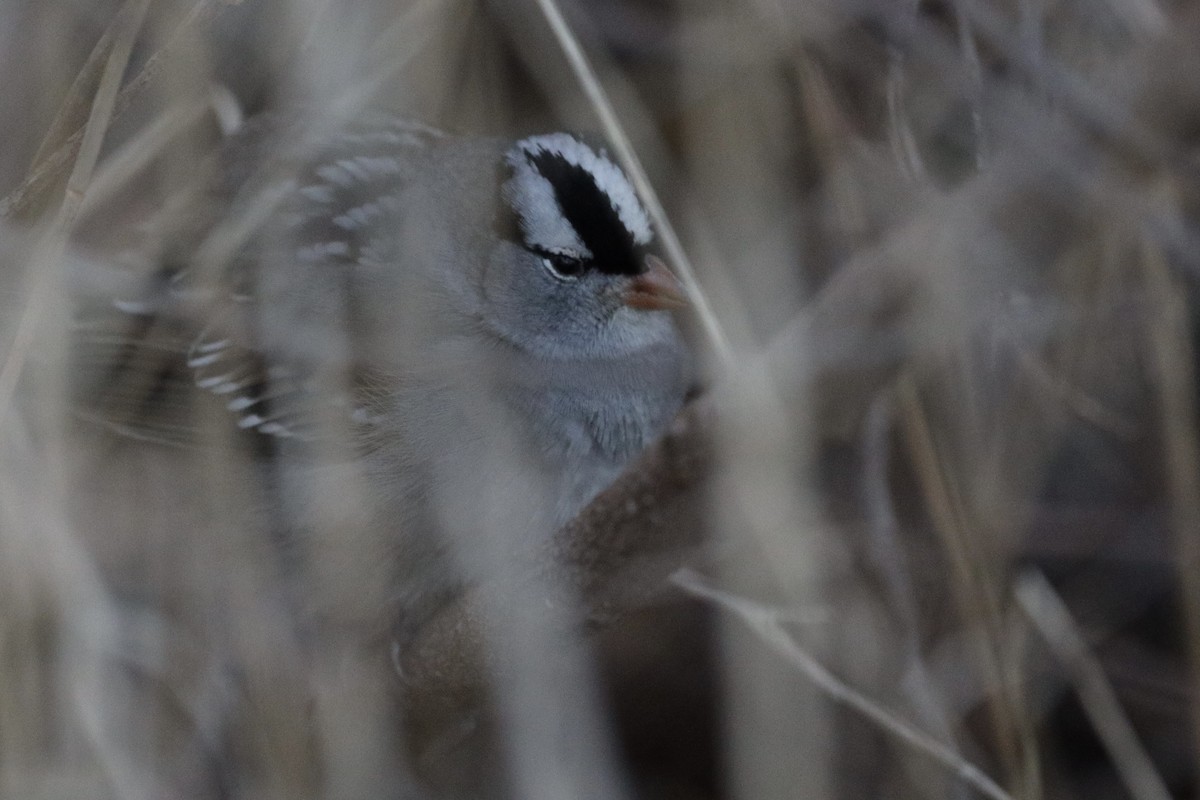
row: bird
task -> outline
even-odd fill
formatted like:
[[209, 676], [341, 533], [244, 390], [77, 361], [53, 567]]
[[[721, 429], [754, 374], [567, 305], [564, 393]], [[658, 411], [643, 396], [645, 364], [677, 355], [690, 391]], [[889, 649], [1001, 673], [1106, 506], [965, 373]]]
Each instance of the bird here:
[[497, 557], [531, 552], [574, 516], [665, 430], [683, 403], [691, 381], [691, 357], [677, 317], [687, 304], [685, 290], [655, 251], [652, 224], [631, 182], [603, 147], [580, 135], [555, 131], [513, 139], [452, 134], [390, 114], [366, 114], [333, 130], [310, 133], [295, 116], [271, 115], [249, 122], [221, 147], [210, 179], [159, 257], [166, 266], [136, 294], [114, 301], [114, 308], [139, 321], [171, 315], [188, 319], [199, 329], [186, 346], [184, 370], [194, 390], [220, 404], [234, 428], [260, 440], [277, 465], [274, 478], [292, 560], [318, 589], [304, 591], [315, 614], [350, 624], [394, 628], [399, 616], [415, 624], [464, 583], [477, 579]]

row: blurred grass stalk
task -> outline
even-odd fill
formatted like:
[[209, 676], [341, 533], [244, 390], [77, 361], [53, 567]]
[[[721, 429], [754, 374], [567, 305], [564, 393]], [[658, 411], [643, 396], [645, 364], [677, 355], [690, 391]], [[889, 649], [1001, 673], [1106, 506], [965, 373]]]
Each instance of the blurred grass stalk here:
[[[714, 538], [737, 546], [718, 571], [724, 596], [784, 608], [832, 608], [839, 624], [804, 629], [805, 651], [884, 695], [884, 706], [923, 708], [946, 728], [941, 754], [993, 798], [1042, 796], [1044, 734], [1031, 699], [1030, 672], [1006, 622], [1008, 589], [1026, 507], [1071, 411], [1006, 407], [976, 339], [1004, 331], [995, 298], [1068, 272], [1066, 250], [1095, 272], [1086, 241], [1046, 245], [1056, 234], [1028, 217], [1061, 193], [1081, 207], [1139, 199], [1140, 188], [1112, 177], [1124, 168], [1120, 146], [1096, 139], [1142, 123], [1099, 86], [1074, 81], [1115, 48], [1106, 36], [1132, 47], [1171, 30], [1168, 13], [1149, 0], [1079, 1], [1062, 11], [1080, 44], [1047, 42], [1050, 11], [1036, 3], [950, 3], [953, 37], [940, 37], [916, 10], [871, 5], [863, 14], [891, 39], [880, 57], [854, 29], [859, 7], [756, 2], [745, 6], [682, 0], [671, 10], [681, 62], [665, 73], [674, 109], [643, 98], [645, 76], [626, 74], [588, 15], [603, 16], [606, 6], [422, 0], [393, 11], [378, 33], [334, 0], [270, 5], [284, 23], [264, 35], [300, 43], [284, 67], [275, 64], [281, 97], [310, 100], [312, 132], [331, 128], [382, 98], [412, 114], [487, 121], [497, 130], [523, 125], [460, 99], [487, 95], [509, 64], [479, 38], [509, 42], [562, 127], [594, 128], [597, 120], [643, 188], [665, 178], [669, 189], [651, 208], [685, 276], [713, 352], [721, 467], [709, 497]], [[251, 534], [256, 510], [237, 480], [252, 471], [213, 419], [207, 430], [219, 444], [201, 456], [186, 456], [173, 469], [179, 485], [143, 497], [132, 467], [120, 505], [131, 564], [112, 564], [117, 548], [73, 512], [81, 457], [74, 424], [67, 421], [63, 370], [70, 322], [60, 267], [76, 214], [104, 216], [135, 181], [185, 187], [201, 147], [189, 140], [211, 112], [215, 73], [239, 55], [209, 32], [217, 3], [185, 4], [175, 28], [145, 0], [84, 29], [104, 38], [86, 51], [45, 50], [49, 62], [15, 76], [35, 82], [25, 94], [64, 98], [56, 118], [46, 108], [17, 108], [29, 125], [4, 158], [31, 157], [25, 181], [6, 194], [5, 216], [27, 219], [69, 172], [42, 249], [20, 264], [17, 246], [4, 246], [4, 366], [0, 366], [0, 795], [153, 796], [154, 769], [126, 749], [153, 736], [116, 664], [134, 661], [179, 698], [188, 724], [220, 726], [221, 669], [196, 667], [181, 640], [199, 651], [231, 646], [259, 704], [241, 721], [263, 760], [296, 767], [295, 776], [239, 776], [266, 795], [297, 796], [320, 780], [346, 794], [380, 791], [386, 768], [386, 715], [372, 716], [379, 678], [361, 664], [308, 664], [275, 601], [281, 591], [268, 548]], [[845, 527], [825, 508], [821, 447], [836, 436], [822, 410], [829, 375], [869, 371], [861, 362], [843, 363], [807, 344], [814, 336], [799, 323], [833, 268], [877, 264], [850, 293], [867, 298], [885, 282], [905, 283], [894, 299], [880, 301], [879, 324], [903, 341], [903, 366], [825, 402], [852, 411], [882, 396], [897, 401], [897, 423], [881, 418], [876, 443], [886, 452], [896, 424], [943, 562], [949, 632], [891, 625], [897, 612], [871, 592], [913, 583], [896, 559], [865, 568]], [[505, 683], [503, 723], [521, 797], [618, 797], [629, 791], [584, 642], [562, 647], [569, 661], [560, 674], [548, 669], [563, 616], [489, 608]], [[839, 728], [826, 687], [798, 681], [794, 667], [739, 624], [722, 623], [722, 741], [731, 797], [837, 797], [861, 777], [840, 773]], [[1158, 323], [1150, 325], [1193, 670], [1200, 650], [1199, 527], [1193, 359], [1182, 290], [1150, 251], [1146, 279]], [[205, 241], [197, 259], [215, 273], [280, 199], [252, 196]], [[167, 606], [144, 618], [119, 602], [101, 567], [158, 578]], [[1052, 308], [1048, 335], [1033, 322], [1013, 336], [1056, 379], [1071, 308]], [[71, 19], [70, 5], [0, 8], [0, 27], [44, 32]], [[962, 797], [962, 786], [896, 755], [913, 796]], [[1009, 59], [1031, 86], [990, 88], [984, 64], [988, 48]], [[1078, 18], [1103, 4], [1124, 32], [1084, 30]], [[869, 489], [896, 506], [893, 468], [880, 467]], [[148, 101], [153, 111], [133, 108], [118, 139], [101, 148], [110, 117]], [[317, 696], [315, 731], [289, 706], [305, 691]], [[992, 436], [1008, 427], [1048, 440], [1011, 447]], [[143, 17], [142, 53], [131, 80], [120, 86]], [[1070, 286], [1063, 305], [1111, 302]], [[920, 673], [925, 698], [886, 667]], [[1074, 113], [1103, 131], [1062, 132]], [[303, 767], [316, 738], [329, 764]], [[60, 61], [83, 65], [76, 81], [62, 82]], [[992, 722], [985, 734], [971, 722], [986, 705]], [[1008, 793], [981, 776], [998, 765]], [[165, 512], [182, 495], [201, 507]], [[1200, 690], [1193, 678], [1192, 713], [1200, 721]], [[965, 115], [947, 134], [935, 122]], [[577, 761], [546, 756], [573, 747]]]

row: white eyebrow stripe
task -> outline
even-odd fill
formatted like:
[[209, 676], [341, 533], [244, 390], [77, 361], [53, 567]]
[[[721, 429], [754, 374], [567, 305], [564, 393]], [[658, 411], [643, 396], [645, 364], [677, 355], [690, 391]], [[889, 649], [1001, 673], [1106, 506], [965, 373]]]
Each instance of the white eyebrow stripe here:
[[[636, 244], [644, 245], [650, 242], [653, 237], [649, 219], [634, 189], [620, 168], [605, 156], [597, 153], [590, 146], [573, 136], [563, 133], [556, 133], [530, 137], [517, 143], [516, 149], [527, 157], [544, 152], [554, 154], [568, 162], [587, 171], [593, 178], [597, 186], [611, 201], [622, 223], [632, 236]], [[515, 167], [510, 156], [509, 163]]]
[[585, 260], [595, 256], [586, 246], [575, 229], [562, 213], [552, 184], [523, 157], [516, 157], [509, 160], [514, 174], [505, 184], [503, 189], [506, 200], [521, 220], [521, 231], [528, 246], [546, 251], [571, 254]]

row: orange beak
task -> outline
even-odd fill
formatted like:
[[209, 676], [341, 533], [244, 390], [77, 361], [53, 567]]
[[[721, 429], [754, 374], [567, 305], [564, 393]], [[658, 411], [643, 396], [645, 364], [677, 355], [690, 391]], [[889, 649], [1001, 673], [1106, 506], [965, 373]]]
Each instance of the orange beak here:
[[637, 310], [659, 310], [681, 308], [688, 304], [684, 288], [661, 260], [650, 254], [646, 259], [647, 271], [633, 278], [623, 297], [625, 305]]

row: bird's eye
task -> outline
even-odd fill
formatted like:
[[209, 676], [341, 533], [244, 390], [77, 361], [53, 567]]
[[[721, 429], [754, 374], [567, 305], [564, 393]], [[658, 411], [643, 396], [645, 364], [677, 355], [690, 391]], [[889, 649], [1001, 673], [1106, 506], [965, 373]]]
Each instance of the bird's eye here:
[[585, 266], [583, 260], [570, 255], [554, 253], [543, 256], [543, 263], [553, 276], [563, 279], [576, 279], [584, 272]]

